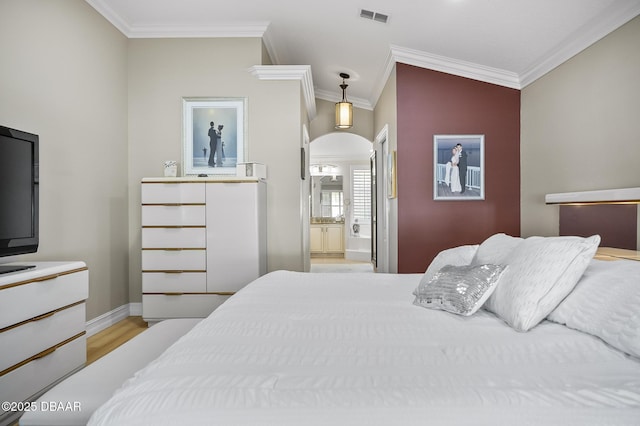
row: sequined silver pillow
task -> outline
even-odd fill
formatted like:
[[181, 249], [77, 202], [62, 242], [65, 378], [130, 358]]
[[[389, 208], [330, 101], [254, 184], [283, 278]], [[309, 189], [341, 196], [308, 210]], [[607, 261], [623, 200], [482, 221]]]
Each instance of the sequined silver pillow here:
[[483, 304], [495, 289], [506, 266], [502, 265], [483, 264], [461, 266], [447, 265], [443, 267], [432, 277], [424, 277], [414, 292], [415, 297], [414, 304], [427, 308], [438, 309], [465, 316], [473, 315]]

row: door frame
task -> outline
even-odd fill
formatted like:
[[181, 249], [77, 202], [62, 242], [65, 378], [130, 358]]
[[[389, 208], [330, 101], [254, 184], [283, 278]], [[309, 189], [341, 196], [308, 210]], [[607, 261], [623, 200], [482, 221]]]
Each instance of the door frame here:
[[376, 184], [377, 190], [376, 199], [376, 216], [377, 220], [376, 239], [376, 250], [377, 272], [387, 273], [390, 270], [389, 257], [389, 227], [390, 205], [386, 183], [388, 178], [388, 171], [386, 165], [388, 160], [389, 152], [388, 134], [389, 132], [388, 125], [385, 125], [377, 135], [374, 141], [374, 148], [376, 155]]

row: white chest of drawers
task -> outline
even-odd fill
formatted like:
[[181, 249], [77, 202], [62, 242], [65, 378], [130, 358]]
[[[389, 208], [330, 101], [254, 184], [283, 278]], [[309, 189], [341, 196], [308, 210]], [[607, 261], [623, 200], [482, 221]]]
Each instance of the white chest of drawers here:
[[169, 318], [206, 317], [232, 294], [254, 279], [266, 273], [266, 183], [257, 179], [247, 178], [217, 179], [210, 178], [144, 178], [141, 191], [143, 319], [152, 322]]
[[[19, 402], [34, 399], [55, 383], [83, 366], [86, 362], [85, 313], [85, 301], [88, 296], [88, 270], [84, 262], [35, 262], [35, 269], [0, 275], [0, 401]], [[0, 414], [0, 424], [11, 421], [19, 412], [3, 410]]]

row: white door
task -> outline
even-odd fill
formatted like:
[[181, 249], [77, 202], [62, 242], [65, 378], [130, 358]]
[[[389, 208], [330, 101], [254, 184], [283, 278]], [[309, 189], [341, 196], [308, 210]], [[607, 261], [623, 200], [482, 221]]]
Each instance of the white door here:
[[258, 189], [258, 183], [206, 183], [207, 269], [207, 292], [235, 292], [260, 276], [259, 224]]
[[376, 221], [377, 225], [376, 234], [376, 252], [377, 272], [389, 273], [389, 233], [388, 229], [389, 203], [387, 188], [388, 171], [387, 164], [389, 156], [389, 151], [387, 139], [388, 129], [386, 125], [376, 138], [375, 142], [377, 177], [377, 181]]

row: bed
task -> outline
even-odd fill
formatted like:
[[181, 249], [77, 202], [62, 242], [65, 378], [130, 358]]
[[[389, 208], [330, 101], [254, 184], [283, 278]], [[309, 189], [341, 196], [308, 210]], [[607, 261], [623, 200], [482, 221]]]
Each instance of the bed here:
[[[640, 417], [640, 262], [632, 260], [612, 261], [593, 259], [600, 238], [559, 237], [519, 239], [499, 234], [478, 245], [456, 247], [439, 253], [424, 274], [315, 274], [284, 271], [271, 272], [246, 286], [129, 380], [90, 419], [89, 425], [212, 425], [460, 425], [497, 424], [514, 425], [639, 425]], [[523, 295], [515, 282], [525, 282]], [[460, 291], [460, 279], [466, 283], [466, 291]]]

